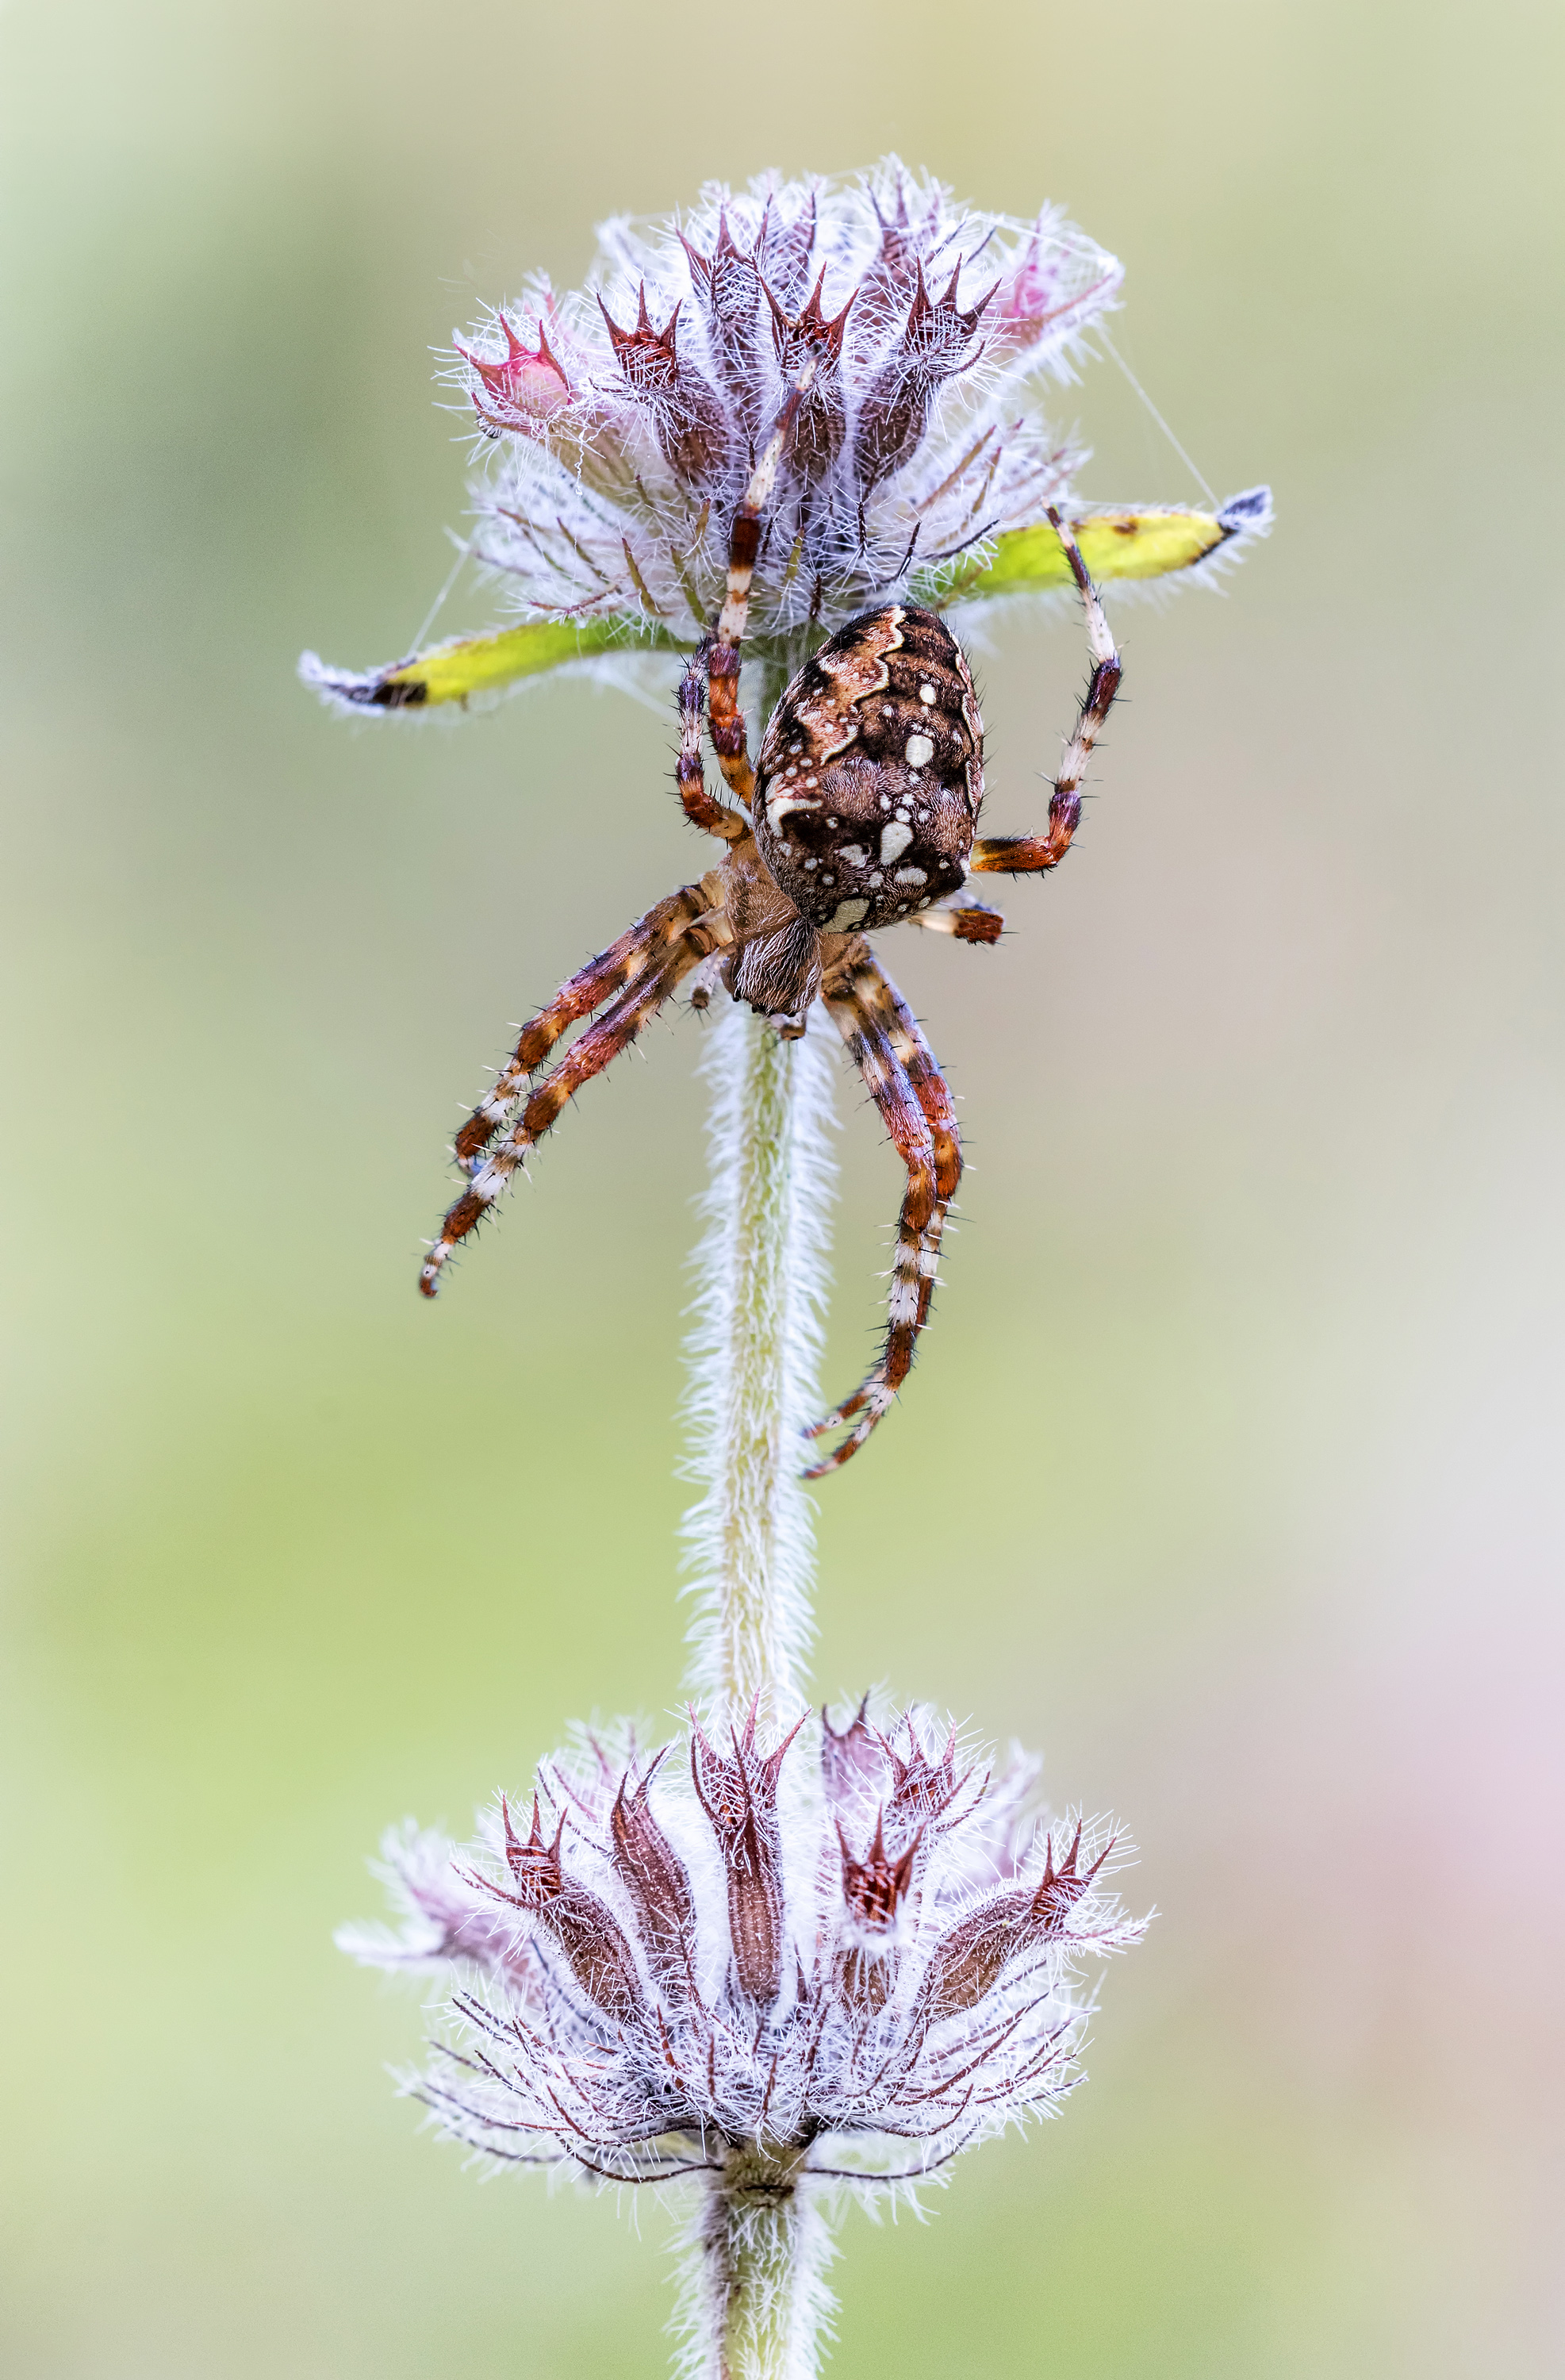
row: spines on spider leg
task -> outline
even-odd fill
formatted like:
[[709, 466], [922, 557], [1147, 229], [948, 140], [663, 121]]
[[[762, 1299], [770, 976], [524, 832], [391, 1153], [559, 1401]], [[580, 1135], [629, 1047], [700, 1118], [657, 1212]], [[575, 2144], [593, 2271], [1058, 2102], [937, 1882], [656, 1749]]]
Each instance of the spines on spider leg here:
[[809, 1501], [798, 1477], [795, 1448], [815, 1404], [825, 1297], [833, 1163], [829, 1147], [831, 1103], [831, 1029], [816, 1006], [802, 1038], [785, 1042], [741, 1003], [722, 1001], [711, 1029], [703, 1071], [710, 1087], [710, 1187], [702, 1205], [707, 1226], [695, 1260], [698, 1278], [685, 1413], [691, 1449], [685, 1473], [704, 1489], [684, 1523], [696, 1609], [692, 1683], [724, 1711], [743, 1711], [758, 1693], [763, 1719], [786, 1708], [801, 1688], [812, 1630], [813, 1531]]
[[712, 744], [726, 784], [748, 810], [753, 803], [756, 781], [748, 759], [746, 720], [737, 704], [742, 645], [747, 622], [749, 597], [761, 540], [763, 516], [772, 497], [783, 452], [803, 399], [817, 373], [818, 358], [812, 354], [801, 363], [764, 450], [753, 472], [732, 524], [724, 600], [706, 658]]
[[1037, 873], [1057, 867], [1069, 848], [1081, 817], [1081, 786], [1088, 760], [1118, 692], [1122, 677], [1122, 667], [1097, 593], [1086, 572], [1074, 534], [1052, 507], [1048, 515], [1063, 547], [1084, 604], [1092, 672], [1051, 795], [1046, 835], [981, 839], [974, 844], [968, 864], [971, 872]]
[[523, 1029], [511, 1058], [498, 1075], [486, 1099], [477, 1106], [455, 1138], [455, 1154], [459, 1164], [470, 1170], [507, 1118], [529, 1076], [538, 1071], [571, 1026], [592, 1014], [614, 993], [661, 964], [667, 950], [710, 904], [701, 886], [688, 886], [657, 905], [606, 950], [588, 962]]
[[862, 1448], [890, 1409], [911, 1369], [918, 1338], [928, 1317], [933, 1292], [945, 1210], [942, 1203], [936, 1206], [924, 1230], [916, 1233], [906, 1226], [905, 1203], [899, 1223], [889, 1295], [886, 1340], [880, 1362], [855, 1391], [829, 1415], [810, 1425], [807, 1436], [817, 1439], [859, 1415], [854, 1430], [830, 1455], [806, 1471], [807, 1479], [821, 1478], [840, 1468]]
[[911, 914], [905, 923], [974, 945], [993, 946], [1001, 940], [1005, 923], [1001, 912], [986, 905], [955, 901], [943, 903]]
[[528, 1151], [552, 1128], [569, 1099], [627, 1047], [645, 1024], [710, 947], [698, 929], [677, 942], [660, 966], [632, 985], [588, 1029], [552, 1073], [530, 1095], [516, 1123], [474, 1174], [469, 1187], [449, 1208], [420, 1272], [419, 1289], [426, 1297], [436, 1294], [440, 1275], [456, 1246], [477, 1228], [522, 1167]]
[[1122, 667], [1098, 597], [1085, 566], [1074, 531], [1062, 522], [1058, 509], [1050, 506], [1048, 516], [1064, 550], [1084, 606], [1092, 674], [1072, 737], [1064, 753], [1050, 804], [1050, 827], [1058, 811], [1067, 844], [1079, 818], [1079, 789], [1090, 754], [1118, 692], [1122, 674]]
[[[705, 646], [692, 655], [682, 676], [677, 698], [681, 720], [681, 742], [675, 774], [685, 816], [698, 828], [728, 842], [740, 841], [749, 831], [749, 820], [714, 798], [707, 788], [701, 757], [701, 731], [707, 683], [707, 654]], [[737, 744], [730, 732], [727, 739], [744, 763], [749, 784], [735, 787], [747, 803], [753, 798], [754, 779], [748, 772], [744, 719], [737, 712]], [[734, 782], [725, 765], [725, 782]], [[713, 728], [714, 747], [717, 743], [717, 728]]]
[[867, 1439], [911, 1369], [916, 1340], [928, 1314], [939, 1246], [938, 1230], [926, 1267], [925, 1244], [938, 1208], [943, 1218], [942, 1178], [953, 1192], [961, 1163], [948, 1099], [940, 1114], [939, 1159], [935, 1132], [891, 1033], [915, 1054], [922, 1045], [913, 1026], [910, 1038], [895, 1013], [902, 1006], [872, 959], [863, 956], [845, 983], [827, 995], [827, 1003], [908, 1172], [908, 1183], [900, 1208], [889, 1296], [886, 1337], [880, 1363], [851, 1398], [806, 1431], [816, 1438], [857, 1415], [862, 1416], [849, 1439], [804, 1475], [813, 1480], [841, 1467]]

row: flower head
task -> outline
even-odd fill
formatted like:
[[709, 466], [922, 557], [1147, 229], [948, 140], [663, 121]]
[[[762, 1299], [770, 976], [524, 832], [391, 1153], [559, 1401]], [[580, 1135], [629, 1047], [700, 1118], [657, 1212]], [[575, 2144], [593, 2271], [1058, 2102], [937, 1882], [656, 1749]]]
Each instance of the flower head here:
[[1074, 454], [1014, 406], [1019, 376], [1067, 365], [1075, 342], [1118, 290], [1120, 265], [1049, 210], [1027, 225], [957, 209], [945, 188], [891, 163], [845, 182], [758, 180], [740, 194], [710, 186], [685, 218], [640, 229], [610, 224], [587, 293], [557, 294], [543, 278], [456, 347], [456, 381], [498, 463], [478, 492], [481, 552], [525, 609], [586, 617], [633, 610], [682, 634], [705, 625], [722, 599], [729, 523], [768, 432], [806, 360], [815, 374], [792, 422], [773, 499], [751, 628], [763, 640], [808, 623], [836, 626], [915, 565], [936, 565], [999, 530], [1037, 520], [1063, 490]]
[[505, 591], [516, 622], [362, 674], [301, 657], [301, 674], [333, 704], [392, 712], [469, 700], [562, 666], [635, 675], [637, 652], [693, 644], [711, 629], [723, 600], [734, 525], [758, 460], [781, 428], [784, 443], [767, 499], [747, 613], [746, 658], [785, 676], [826, 637], [873, 604], [899, 600], [931, 609], [1072, 589], [1050, 507], [1068, 515], [1094, 580], [1146, 581], [1175, 573], [1207, 577], [1270, 524], [1269, 492], [1255, 489], [1210, 513], [1154, 506], [1083, 512], [1069, 487], [1086, 451], [1048, 425], [1030, 382], [1070, 376], [1092, 326], [1118, 299], [1121, 265], [1050, 207], [1027, 223], [957, 205], [944, 185], [892, 159], [843, 180], [762, 176], [739, 191], [710, 184], [687, 213], [649, 225], [608, 223], [585, 290], [559, 293], [543, 274], [454, 346], [446, 373], [488, 463], [474, 483], [472, 556]]
[[1086, 2011], [1074, 1988], [1078, 1961], [1125, 1948], [1141, 1933], [1107, 1890], [1108, 1864], [1124, 1838], [1030, 1814], [1034, 1763], [981, 1771], [918, 1710], [877, 1728], [865, 1706], [840, 1730], [823, 1718], [813, 1775], [798, 1739], [806, 1722], [763, 1747], [754, 1720], [714, 1740], [695, 1721], [677, 1759], [588, 1742], [543, 1765], [525, 1823], [503, 1798], [471, 1852], [410, 1833], [389, 1845], [389, 1869], [406, 1923], [400, 1936], [355, 1932], [344, 1944], [373, 1964], [457, 1969], [454, 2036], [412, 2087], [445, 2131], [502, 2162], [571, 2165], [613, 2180], [652, 2181], [701, 2170], [775, 2196], [806, 2182], [916, 2180], [1005, 2123], [1049, 2109], [1069, 2086]]

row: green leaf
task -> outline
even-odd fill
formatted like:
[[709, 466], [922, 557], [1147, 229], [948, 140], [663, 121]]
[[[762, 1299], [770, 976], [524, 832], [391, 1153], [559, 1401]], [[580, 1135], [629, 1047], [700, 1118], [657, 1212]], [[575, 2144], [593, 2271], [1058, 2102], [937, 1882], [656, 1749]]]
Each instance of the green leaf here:
[[[1159, 577], [1194, 567], [1210, 560], [1220, 549], [1266, 531], [1271, 521], [1270, 491], [1259, 488], [1231, 499], [1216, 514], [1157, 507], [1069, 516], [1086, 569], [1094, 582]], [[1048, 520], [1002, 533], [989, 545], [915, 575], [910, 600], [938, 611], [956, 603], [1068, 588], [1073, 580], [1065, 551]]]
[[348, 708], [389, 710], [467, 702], [470, 697], [497, 691], [524, 678], [623, 649], [679, 650], [678, 641], [660, 624], [639, 613], [614, 613], [571, 620], [542, 620], [481, 636], [449, 641], [396, 663], [361, 674], [332, 669], [311, 652], [301, 656], [299, 675], [330, 700]]

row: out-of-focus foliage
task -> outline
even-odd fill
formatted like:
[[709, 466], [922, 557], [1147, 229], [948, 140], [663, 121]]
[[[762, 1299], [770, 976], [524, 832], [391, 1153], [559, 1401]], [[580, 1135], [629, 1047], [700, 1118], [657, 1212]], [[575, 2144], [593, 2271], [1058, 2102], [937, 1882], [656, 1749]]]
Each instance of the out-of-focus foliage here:
[[[330, 1948], [333, 1925], [375, 1904], [361, 1860], [398, 1808], [466, 1830], [564, 1721], [675, 1699], [682, 1668], [672, 1476], [687, 1200], [699, 1184], [698, 1026], [685, 1018], [558, 1133], [503, 1236], [429, 1310], [411, 1287], [446, 1136], [508, 1020], [702, 858], [668, 792], [673, 715], [578, 683], [525, 691], [451, 733], [355, 734], [293, 677], [300, 646], [363, 657], [406, 652], [443, 576], [464, 479], [427, 356], [537, 262], [578, 280], [609, 211], [661, 212], [710, 174], [832, 168], [894, 146], [987, 204], [1022, 212], [1046, 193], [1127, 267], [1115, 337], [1224, 492], [1270, 478], [1282, 527], [1219, 600], [1120, 608], [1128, 700], [1096, 767], [1087, 824], [1058, 880], [1010, 892], [997, 952], [890, 936], [886, 953], [964, 1097], [972, 1165], [949, 1283], [904, 1411], [823, 1500], [822, 1691], [892, 1683], [1047, 1747], [1054, 1802], [1112, 1803], [1165, 1915], [1112, 1981], [1090, 2090], [1031, 2143], [992, 2148], [962, 2173], [926, 2232], [850, 2227], [835, 2373], [1542, 2376], [1558, 2078], [1559, 28], [1523, 0], [1498, 11], [997, 7], [743, 18], [103, 0], [0, 17], [6, 175], [9, 1542], [0, 1737], [6, 1817], [5, 2363], [29, 2379], [661, 2373], [665, 2276], [610, 2207], [497, 2185], [418, 2137], [380, 2061], [417, 2057], [417, 2000], [373, 1986]], [[995, 610], [979, 654], [994, 832], [1041, 815], [1038, 783], [1073, 714], [1080, 628]], [[851, 1375], [873, 1327], [897, 1172], [871, 1114], [843, 1099], [846, 1168], [830, 1378]], [[1109, 364], [1057, 404], [1098, 449], [1084, 492], [1200, 503]]]

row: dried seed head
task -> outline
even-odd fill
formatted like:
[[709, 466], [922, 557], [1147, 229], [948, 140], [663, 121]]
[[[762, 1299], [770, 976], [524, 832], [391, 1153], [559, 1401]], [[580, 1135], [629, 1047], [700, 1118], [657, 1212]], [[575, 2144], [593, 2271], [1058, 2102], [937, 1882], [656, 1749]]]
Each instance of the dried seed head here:
[[524, 1840], [503, 1800], [475, 1853], [460, 1858], [432, 1838], [402, 1837], [389, 1848], [394, 1889], [408, 1921], [401, 1937], [353, 1935], [345, 1945], [376, 1964], [455, 1968], [467, 1981], [452, 2003], [459, 2033], [414, 2087], [448, 2131], [503, 2162], [571, 2163], [614, 2179], [653, 2181], [698, 2169], [722, 2175], [725, 2193], [747, 2157], [774, 2198], [809, 2180], [914, 2179], [1007, 2122], [1049, 2107], [1068, 2087], [1085, 2010], [1074, 1988], [1078, 1960], [1127, 1947], [1142, 1931], [1106, 1892], [1107, 1862], [1124, 1839], [1049, 1828], [1027, 1814], [1031, 1767], [1014, 1763], [999, 1777], [961, 1757], [956, 1737], [916, 1710], [879, 1727], [866, 1705], [841, 1729], [823, 1721], [814, 1773], [792, 1733], [764, 1747], [753, 1718], [721, 1745], [693, 1722], [685, 1764], [588, 1747], [544, 1765]]

